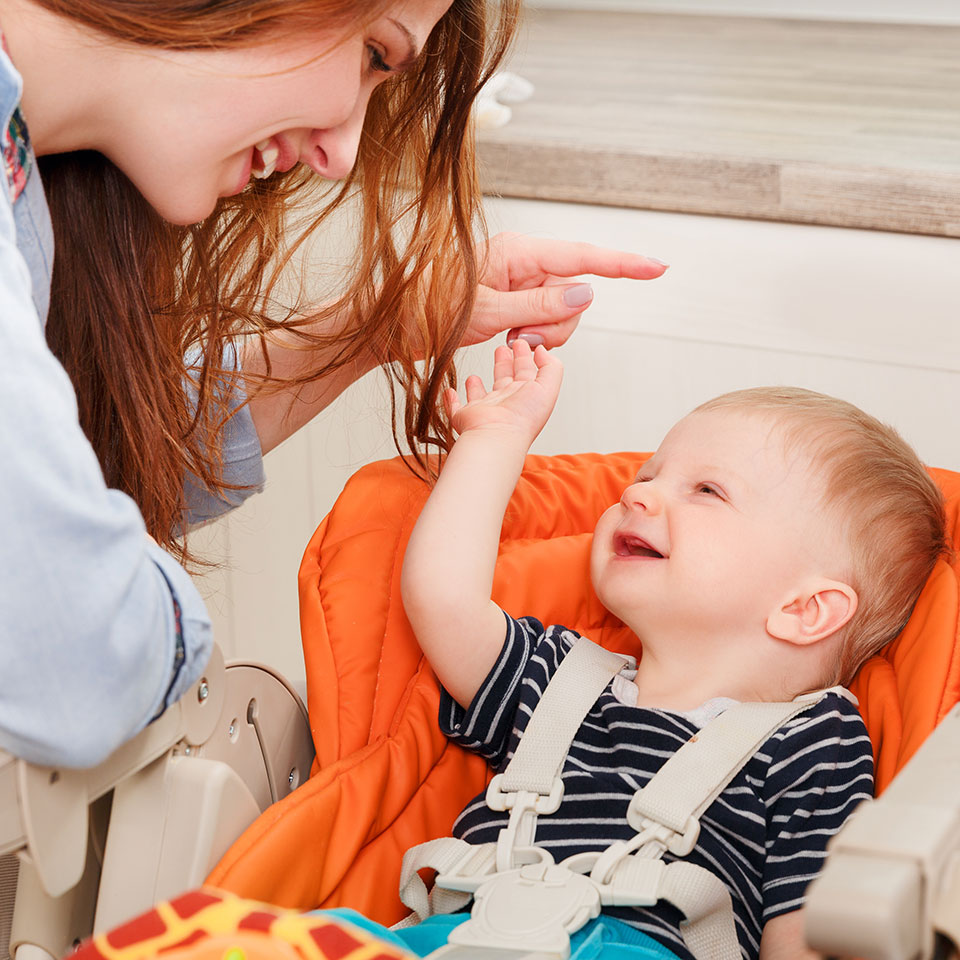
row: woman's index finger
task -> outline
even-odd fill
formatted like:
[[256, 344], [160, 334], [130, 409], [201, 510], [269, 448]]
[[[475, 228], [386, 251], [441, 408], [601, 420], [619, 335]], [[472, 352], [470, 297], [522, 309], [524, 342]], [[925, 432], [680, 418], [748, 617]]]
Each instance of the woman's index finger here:
[[569, 277], [592, 275], [610, 278], [653, 279], [663, 275], [668, 265], [657, 259], [625, 251], [597, 246], [586, 242], [558, 242], [549, 245], [541, 251], [540, 263], [545, 271], [556, 276]]

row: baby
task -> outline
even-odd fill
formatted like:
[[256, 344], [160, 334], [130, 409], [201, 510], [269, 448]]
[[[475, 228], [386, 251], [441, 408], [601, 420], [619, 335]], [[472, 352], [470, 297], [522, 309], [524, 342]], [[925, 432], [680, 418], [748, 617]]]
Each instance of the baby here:
[[[745, 958], [803, 952], [800, 914], [806, 887], [820, 869], [828, 840], [872, 789], [871, 743], [851, 697], [843, 688], [860, 664], [900, 631], [945, 542], [942, 496], [911, 449], [891, 430], [847, 403], [797, 388], [766, 388], [731, 393], [704, 404], [675, 425], [595, 528], [591, 556], [592, 585], [605, 607], [635, 633], [644, 651], [635, 674], [621, 674], [606, 686], [577, 731], [562, 769], [563, 793], [559, 809], [536, 820], [535, 843], [559, 861], [608, 848], [637, 835], [626, 819], [631, 798], [687, 740], [737, 702], [791, 700], [801, 694], [834, 687], [767, 738], [701, 816], [699, 838], [684, 860], [707, 869], [729, 889], [740, 950]], [[467, 380], [465, 406], [451, 390], [445, 399], [458, 437], [410, 539], [403, 566], [402, 595], [411, 626], [445, 690], [440, 721], [449, 737], [501, 770], [515, 752], [532, 712], [579, 636], [565, 627], [504, 614], [490, 598], [503, 515], [529, 448], [553, 410], [563, 372], [559, 359], [520, 340], [496, 351], [491, 392], [474, 376]], [[663, 900], [652, 906], [603, 906], [604, 937], [623, 944], [647, 943], [647, 955], [694, 957], [683, 933], [683, 912]], [[510, 812], [492, 810], [481, 795], [460, 814], [453, 833], [473, 845], [496, 841]]]

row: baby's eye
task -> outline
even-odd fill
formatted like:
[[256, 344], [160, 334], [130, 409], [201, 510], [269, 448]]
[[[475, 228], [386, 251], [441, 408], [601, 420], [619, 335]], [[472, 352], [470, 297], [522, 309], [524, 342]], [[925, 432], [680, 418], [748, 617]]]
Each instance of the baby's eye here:
[[716, 496], [721, 496], [720, 490], [710, 483], [699, 483], [696, 487], [696, 492], [699, 493]]
[[367, 48], [369, 59], [369, 65], [371, 70], [378, 72], [391, 73], [393, 68], [385, 61], [382, 52], [375, 46], [368, 43]]

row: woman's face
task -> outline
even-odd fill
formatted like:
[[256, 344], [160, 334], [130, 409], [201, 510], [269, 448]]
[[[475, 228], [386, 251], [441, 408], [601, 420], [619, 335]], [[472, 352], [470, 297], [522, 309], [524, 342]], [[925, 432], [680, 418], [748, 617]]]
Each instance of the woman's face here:
[[353, 167], [368, 99], [378, 84], [410, 65], [452, 0], [399, 0], [377, 20], [355, 33], [321, 33], [300, 39], [275, 40], [255, 47], [203, 52], [136, 50], [137, 68], [130, 72], [129, 102], [122, 119], [97, 147], [122, 169], [150, 203], [168, 221], [179, 224], [195, 223], [211, 214], [218, 199], [241, 192], [254, 175], [268, 176], [273, 170], [286, 171], [302, 161], [327, 180], [343, 178]]

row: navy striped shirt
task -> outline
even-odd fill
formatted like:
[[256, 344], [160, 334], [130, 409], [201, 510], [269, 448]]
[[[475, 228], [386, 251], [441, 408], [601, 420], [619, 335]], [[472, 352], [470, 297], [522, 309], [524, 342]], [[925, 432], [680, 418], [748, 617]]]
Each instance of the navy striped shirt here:
[[[828, 839], [836, 833], [859, 802], [872, 796], [873, 766], [869, 736], [853, 703], [835, 692], [785, 724], [763, 744], [701, 818], [701, 831], [696, 847], [684, 860], [703, 866], [722, 879], [730, 890], [743, 957], [757, 958], [763, 925], [770, 919], [801, 907], [806, 887], [821, 869]], [[564, 798], [556, 813], [538, 818], [536, 841], [559, 862], [573, 854], [604, 849], [616, 840], [629, 840], [635, 833], [625, 819], [630, 798], [702, 724], [733, 701], [717, 699], [691, 714], [629, 705], [617, 689], [622, 677], [607, 686], [579, 729], [563, 768]], [[579, 635], [561, 626], [544, 627], [535, 618], [508, 619], [506, 640], [499, 658], [466, 712], [444, 692], [440, 710], [441, 727], [454, 742], [485, 757], [497, 771], [505, 768], [545, 687]], [[605, 908], [605, 912], [637, 927], [683, 958], [693, 959], [678, 929], [683, 914], [663, 901], [651, 908]], [[452, 834], [472, 843], [494, 842], [509, 815], [489, 810], [481, 793], [460, 813]]]

